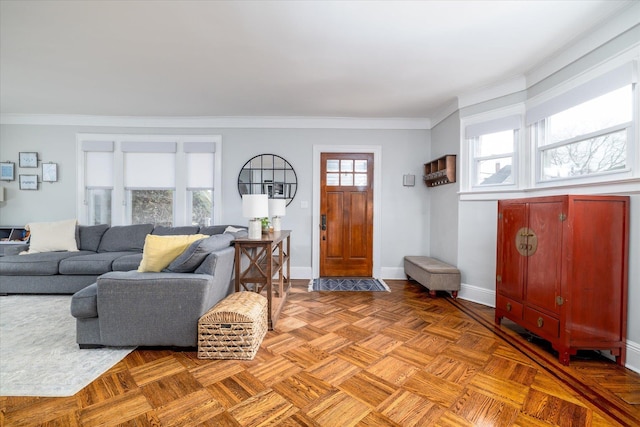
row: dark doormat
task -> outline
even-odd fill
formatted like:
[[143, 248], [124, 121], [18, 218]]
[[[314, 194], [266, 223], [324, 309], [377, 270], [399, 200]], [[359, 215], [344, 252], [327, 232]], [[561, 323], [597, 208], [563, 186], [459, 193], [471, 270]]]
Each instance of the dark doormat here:
[[390, 292], [389, 288], [382, 280], [371, 278], [338, 278], [332, 277], [330, 278], [317, 278], [310, 281], [308, 290], [311, 291], [385, 291]]

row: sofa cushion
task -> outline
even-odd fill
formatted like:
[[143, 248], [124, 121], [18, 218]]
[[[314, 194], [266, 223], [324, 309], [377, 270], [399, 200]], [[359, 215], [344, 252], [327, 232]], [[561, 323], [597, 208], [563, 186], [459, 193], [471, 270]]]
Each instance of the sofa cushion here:
[[98, 317], [97, 304], [97, 284], [94, 283], [77, 292], [72, 296], [70, 309], [72, 317], [79, 318], [93, 318]]
[[81, 250], [87, 250], [97, 252], [99, 245], [104, 234], [109, 229], [109, 225], [105, 224], [101, 224], [92, 226], [78, 225], [78, 248]]
[[196, 274], [205, 274], [213, 276], [215, 272], [216, 267], [218, 258], [218, 253], [210, 253], [197, 268], [194, 272]]
[[224, 232], [227, 227], [226, 225], [216, 225], [214, 226], [208, 226], [200, 227], [199, 233], [202, 234], [211, 235], [220, 234], [224, 233]]
[[112, 271], [126, 271], [137, 270], [142, 260], [142, 253], [137, 253], [133, 254], [122, 256], [114, 260], [112, 264]]
[[153, 224], [135, 224], [137, 225], [115, 226], [111, 226], [105, 233], [102, 238], [97, 252], [108, 252], [133, 251], [142, 252], [146, 236], [152, 232], [153, 228]]
[[30, 231], [29, 250], [22, 254], [31, 254], [56, 251], [78, 251], [76, 239], [76, 219], [53, 222], [43, 222], [26, 224], [25, 229]]
[[142, 260], [138, 268], [138, 272], [159, 272], [163, 270], [195, 241], [206, 238], [206, 235], [196, 234], [192, 235], [168, 236], [162, 236], [150, 235], [146, 236], [144, 247]]
[[186, 235], [197, 234], [200, 226], [187, 226], [173, 227], [169, 227], [158, 225], [153, 230], [152, 235]]
[[36, 276], [55, 275], [59, 273], [59, 264], [62, 260], [79, 256], [87, 255], [93, 253], [88, 251], [79, 251], [75, 252], [65, 251], [58, 251], [56, 252], [50, 252], [0, 257], [0, 275], [11, 276]]
[[249, 237], [248, 236], [248, 230], [246, 229], [240, 229], [237, 231], [225, 231], [224, 235], [225, 234], [228, 234], [232, 236], [233, 236], [234, 239], [245, 238]]
[[59, 274], [74, 275], [100, 275], [112, 271], [112, 263], [117, 259], [123, 256], [134, 254], [130, 251], [121, 251], [117, 252], [93, 253], [87, 255], [79, 256], [65, 259], [60, 261], [59, 270]]
[[189, 273], [194, 272], [208, 255], [210, 253], [221, 248], [228, 247], [234, 238], [231, 234], [217, 234], [197, 241], [193, 243], [179, 256], [168, 265], [167, 270], [180, 273]]

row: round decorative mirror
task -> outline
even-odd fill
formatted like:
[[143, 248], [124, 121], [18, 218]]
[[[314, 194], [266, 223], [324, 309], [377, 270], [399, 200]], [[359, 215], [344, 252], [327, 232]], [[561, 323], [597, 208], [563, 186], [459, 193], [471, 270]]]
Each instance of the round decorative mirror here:
[[271, 154], [262, 154], [254, 157], [245, 163], [240, 172], [238, 178], [238, 190], [240, 195], [249, 194], [267, 194], [269, 198], [278, 199], [287, 199], [287, 207], [294, 198], [297, 191], [297, 177], [295, 171], [289, 162], [277, 155]]

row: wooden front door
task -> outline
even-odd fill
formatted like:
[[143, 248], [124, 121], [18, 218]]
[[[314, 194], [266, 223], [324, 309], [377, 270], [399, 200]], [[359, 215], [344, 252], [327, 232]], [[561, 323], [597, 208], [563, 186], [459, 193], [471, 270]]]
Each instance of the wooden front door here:
[[320, 277], [372, 277], [373, 251], [373, 153], [321, 153], [320, 236]]

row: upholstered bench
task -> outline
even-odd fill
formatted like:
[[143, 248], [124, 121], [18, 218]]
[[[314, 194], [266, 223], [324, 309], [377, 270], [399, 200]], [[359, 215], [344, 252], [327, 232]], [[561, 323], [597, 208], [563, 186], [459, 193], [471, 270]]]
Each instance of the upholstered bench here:
[[428, 289], [430, 296], [434, 297], [437, 291], [450, 291], [453, 298], [456, 298], [460, 289], [461, 279], [460, 271], [455, 267], [434, 258], [423, 256], [404, 256], [404, 271], [408, 279], [412, 279], [418, 282]]

